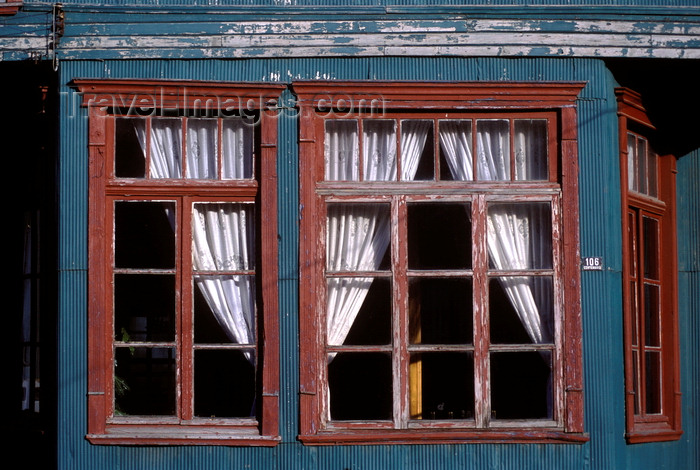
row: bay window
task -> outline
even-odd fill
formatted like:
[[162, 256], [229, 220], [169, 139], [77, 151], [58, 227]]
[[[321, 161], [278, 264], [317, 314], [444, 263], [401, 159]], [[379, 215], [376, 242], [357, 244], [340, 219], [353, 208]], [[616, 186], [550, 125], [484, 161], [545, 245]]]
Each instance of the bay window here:
[[333, 83], [301, 82], [293, 84], [300, 103], [301, 225], [301, 439], [309, 444], [492, 440], [535, 441], [582, 441], [583, 437], [580, 337], [575, 99], [581, 84], [444, 84], [353, 82]]
[[267, 115], [281, 89], [275, 85], [210, 84], [199, 82], [141, 82], [126, 80], [77, 80], [77, 86], [89, 111], [90, 179], [89, 260], [89, 441], [104, 444], [180, 444], [274, 445], [278, 440], [278, 355], [276, 215], [276, 122]]
[[676, 440], [681, 436], [680, 378], [678, 330], [675, 192], [675, 158], [671, 155], [660, 155], [653, 149], [654, 128], [642, 104], [641, 96], [629, 89], [617, 89], [619, 122], [622, 201], [623, 258], [624, 330], [627, 441], [631, 443]]

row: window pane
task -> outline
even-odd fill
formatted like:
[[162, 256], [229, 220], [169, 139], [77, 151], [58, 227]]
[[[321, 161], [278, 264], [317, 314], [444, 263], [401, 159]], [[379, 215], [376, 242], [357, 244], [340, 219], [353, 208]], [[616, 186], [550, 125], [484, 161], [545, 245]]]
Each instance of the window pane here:
[[410, 340], [412, 344], [473, 344], [472, 278], [413, 278], [410, 282], [409, 295], [410, 317], [409, 322]]
[[194, 377], [194, 412], [197, 417], [249, 417], [256, 415], [255, 404], [255, 357], [252, 350], [241, 351], [237, 350], [195, 350]]
[[660, 346], [660, 319], [659, 286], [644, 283], [644, 307], [645, 343], [646, 346]]
[[115, 274], [114, 279], [114, 337], [116, 341], [173, 341], [175, 333], [175, 275], [141, 274]]
[[193, 214], [192, 231], [193, 267], [195, 271], [230, 271], [251, 270], [255, 269], [255, 208], [254, 204], [220, 203], [198, 203], [193, 205]]
[[330, 401], [330, 413], [333, 420], [378, 420], [390, 419], [392, 415], [392, 376], [390, 355], [381, 353], [339, 353], [333, 357], [329, 357], [328, 374]]
[[327, 270], [332, 271], [372, 271], [380, 269], [386, 269], [390, 254], [390, 206], [386, 204], [333, 204], [328, 206], [327, 229]]
[[639, 308], [638, 304], [639, 298], [638, 286], [636, 281], [630, 281], [630, 290], [631, 296], [630, 303], [632, 315], [632, 345], [637, 347], [638, 343], [639, 333], [638, 331], [640, 323], [640, 315]]
[[408, 208], [408, 263], [409, 269], [467, 269], [471, 267], [472, 244], [471, 239], [470, 205], [466, 203], [409, 203]]
[[150, 152], [150, 159], [149, 176], [153, 178], [182, 178], [182, 120], [170, 118], [153, 118], [151, 121], [151, 129], [149, 150]]
[[195, 290], [194, 316], [195, 326], [195, 343], [224, 343], [229, 342], [243, 344], [255, 344], [256, 327], [255, 276], [194, 276]]
[[657, 219], [647, 217], [643, 217], [642, 222], [643, 236], [644, 248], [643, 246], [644, 266], [644, 277], [647, 279], [659, 280], [659, 224]]
[[515, 180], [548, 180], [547, 136], [547, 121], [542, 119], [538, 120], [527, 120], [519, 119], [514, 121], [514, 128]]
[[649, 146], [647, 154], [648, 159], [647, 163], [648, 185], [648, 195], [654, 197], [658, 197], [658, 156]]
[[218, 121], [215, 119], [206, 119], [190, 118], [187, 122], [187, 178], [206, 179], [218, 179]]
[[634, 414], [640, 414], [640, 410], [642, 409], [641, 401], [642, 397], [640, 383], [640, 365], [639, 367], [640, 359], [640, 354], [638, 349], [633, 349], [632, 353], [633, 355], [633, 380], [634, 402]]
[[491, 353], [491, 416], [495, 419], [541, 419], [553, 417], [552, 406], [552, 367], [551, 352], [546, 351]]
[[637, 160], [636, 165], [638, 173], [637, 178], [639, 184], [638, 189], [639, 193], [648, 194], [647, 162], [647, 146], [646, 148], [647, 140], [638, 137], [637, 142]]
[[472, 134], [471, 129], [473, 123], [469, 120], [442, 120], [439, 122], [440, 154], [440, 180], [469, 181], [473, 180]]
[[510, 161], [510, 128], [509, 121], [505, 120], [477, 120], [476, 126], [477, 134], [477, 179], [482, 180], [511, 180]]
[[133, 268], [172, 269], [175, 265], [175, 237], [173, 228], [174, 224], [175, 205], [171, 202], [117, 201], [115, 205], [115, 267], [120, 268]]
[[412, 354], [410, 362], [411, 419], [435, 420], [456, 419], [474, 419], [474, 366], [472, 353], [451, 353], [422, 353]]
[[401, 166], [402, 164], [401, 180], [405, 181], [420, 180], [434, 180], [434, 162], [433, 153], [434, 149], [433, 138], [433, 125], [432, 121], [424, 120], [403, 120], [401, 123]]
[[146, 159], [144, 150], [145, 148], [145, 141], [141, 145], [137, 134], [144, 138], [145, 134], [146, 120], [142, 119], [115, 118], [115, 174], [117, 177], [134, 178], [141, 178], [145, 177]]
[[237, 119], [227, 119], [222, 121], [222, 145], [223, 149], [222, 162], [222, 179], [248, 179], [253, 177], [253, 122], [249, 120]]
[[551, 208], [549, 203], [525, 203], [489, 204], [487, 221], [488, 227], [488, 246], [490, 265], [491, 269], [506, 270], [537, 269], [552, 269], [552, 239]]
[[114, 415], [172, 416], [176, 414], [176, 369], [175, 352], [173, 348], [117, 347], [115, 353], [114, 386]]
[[[351, 294], [356, 293], [358, 298], [364, 296], [357, 315], [352, 322], [349, 331], [342, 344], [349, 345], [374, 345], [391, 344], [391, 282], [387, 279], [377, 278], [364, 280], [372, 283], [367, 290], [362, 283], [362, 290], [358, 287], [355, 293], [346, 286], [351, 285], [357, 280], [349, 278], [332, 278], [328, 280], [328, 295], [337, 295], [341, 293]], [[335, 345], [340, 336], [333, 334], [332, 327], [339, 328], [342, 322], [333, 312], [329, 312], [329, 326], [331, 330], [329, 337], [329, 344]], [[334, 305], [338, 302], [329, 302], [329, 305]], [[350, 318], [346, 318], [345, 322], [350, 322]], [[349, 311], [341, 307], [341, 310]]]
[[628, 189], [632, 191], [639, 191], [638, 176], [638, 170], [637, 163], [638, 159], [637, 150], [637, 139], [634, 134], [628, 133], [627, 136], [628, 141], [627, 150], [628, 154], [627, 158], [628, 164]]
[[553, 289], [551, 277], [520, 276], [516, 277], [502, 277], [491, 279], [489, 283], [489, 308], [491, 341], [495, 344], [542, 344], [553, 343], [554, 339]]
[[358, 122], [354, 120], [326, 120], [325, 125], [325, 179], [328, 181], [359, 181], [359, 167]]
[[646, 376], [646, 393], [645, 412], [648, 414], [654, 414], [661, 413], [661, 355], [659, 351], [646, 351], [645, 357], [646, 361], [646, 368], [645, 372]]
[[363, 179], [367, 181], [394, 181], [397, 179], [396, 148], [397, 141], [396, 136], [396, 121], [392, 120], [363, 120], [363, 156], [364, 164]]

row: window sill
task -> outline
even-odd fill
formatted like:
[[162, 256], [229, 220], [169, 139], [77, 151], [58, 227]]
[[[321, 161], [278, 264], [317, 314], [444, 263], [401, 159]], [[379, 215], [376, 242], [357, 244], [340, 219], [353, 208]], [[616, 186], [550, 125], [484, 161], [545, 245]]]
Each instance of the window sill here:
[[281, 440], [279, 436], [273, 435], [261, 435], [257, 429], [216, 427], [212, 426], [205, 427], [193, 426], [108, 426], [104, 434], [86, 434], [86, 439], [93, 444], [100, 445], [211, 445], [238, 446], [276, 446]]
[[315, 434], [298, 436], [304, 445], [336, 445], [401, 444], [457, 444], [480, 443], [543, 443], [582, 444], [588, 442], [589, 438], [586, 433], [568, 433], [560, 431], [534, 430], [524, 430], [469, 431], [459, 430], [449, 430], [413, 431], [399, 430], [395, 431], [383, 430], [355, 432], [347, 431], [322, 432]]
[[678, 441], [683, 433], [681, 430], [675, 430], [668, 426], [661, 426], [657, 423], [650, 423], [643, 425], [635, 426], [635, 429], [626, 434], [626, 439], [628, 444], [633, 444], [659, 442]]

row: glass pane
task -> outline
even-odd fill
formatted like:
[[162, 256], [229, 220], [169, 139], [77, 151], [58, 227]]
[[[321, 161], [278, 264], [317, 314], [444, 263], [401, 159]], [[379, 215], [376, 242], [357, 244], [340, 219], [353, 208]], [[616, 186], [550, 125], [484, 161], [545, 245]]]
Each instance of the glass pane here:
[[440, 180], [469, 181], [473, 180], [472, 135], [471, 129], [473, 123], [469, 120], [441, 120], [439, 124], [440, 152]]
[[249, 179], [253, 177], [253, 122], [249, 120], [237, 119], [228, 119], [222, 121], [222, 179]]
[[410, 313], [409, 324], [410, 340], [412, 344], [473, 344], [473, 335], [472, 278], [412, 278], [409, 283], [409, 305]]
[[174, 416], [176, 412], [176, 369], [175, 352], [173, 348], [119, 347], [115, 352], [114, 387], [114, 416], [127, 415], [164, 416]]
[[640, 322], [639, 320], [640, 316], [639, 312], [638, 299], [639, 294], [638, 290], [637, 281], [631, 281], [630, 286], [631, 300], [630, 298], [632, 316], [633, 318], [632, 325], [632, 345], [637, 347], [639, 335], [638, 330]]
[[551, 277], [519, 276], [494, 278], [489, 281], [489, 308], [491, 341], [495, 344], [542, 344], [553, 343], [554, 320], [553, 305], [553, 285]]
[[636, 278], [637, 274], [637, 226], [637, 220], [636, 213], [632, 212], [628, 212], [628, 248], [629, 254], [630, 276]]
[[476, 126], [477, 134], [477, 179], [482, 180], [511, 180], [510, 161], [510, 128], [509, 121], [505, 120], [477, 120]]
[[114, 337], [116, 341], [173, 341], [175, 333], [175, 276], [171, 274], [116, 274], [114, 278]]
[[490, 357], [491, 361], [491, 418], [496, 419], [552, 419], [553, 415], [552, 376], [552, 354], [548, 351], [492, 353]]
[[544, 269], [552, 269], [552, 239], [551, 208], [549, 203], [512, 203], [502, 204], [489, 204], [487, 221], [488, 227], [488, 250], [491, 269], [503, 270]]
[[115, 118], [115, 174], [117, 177], [132, 178], [141, 178], [145, 177], [146, 159], [144, 150], [146, 142], [140, 143], [138, 136], [139, 134], [143, 140], [145, 133], [146, 119], [141, 119]]
[[462, 419], [474, 419], [474, 367], [472, 353], [451, 353], [419, 353], [411, 355], [410, 364], [410, 387], [411, 419], [437, 420]]
[[628, 189], [634, 191], [639, 191], [637, 162], [638, 158], [637, 151], [637, 139], [634, 134], [628, 133], [627, 135], [628, 143], [627, 148], [628, 154], [627, 158], [628, 162]]
[[239, 417], [248, 417], [256, 415], [255, 404], [255, 358], [253, 350], [196, 350], [194, 366], [194, 414], [199, 417], [222, 417], [226, 418]]
[[645, 346], [660, 346], [660, 307], [659, 296], [660, 286], [648, 284], [644, 283], [644, 290], [645, 340]]
[[656, 414], [661, 413], [661, 356], [659, 351], [646, 351], [645, 357], [646, 361], [646, 393], [645, 412], [648, 414]]
[[433, 125], [432, 121], [424, 120], [403, 120], [401, 123], [401, 163], [402, 167], [401, 180], [405, 181], [420, 180], [434, 180], [434, 161], [433, 154], [434, 150], [433, 131]]
[[236, 203], [198, 203], [193, 205], [193, 215], [192, 230], [193, 270], [198, 271], [230, 271], [251, 270], [255, 269], [255, 208], [254, 204]]
[[[350, 278], [329, 278], [328, 285], [329, 306], [337, 306], [336, 310], [328, 312], [329, 330], [329, 345], [372, 345], [391, 344], [391, 307], [392, 303], [391, 290], [391, 284], [389, 280], [380, 278], [358, 280]], [[334, 330], [342, 327], [344, 323], [349, 323], [349, 331], [343, 342], [337, 342], [341, 339], [340, 332], [334, 334]], [[342, 312], [350, 314], [357, 310], [357, 314], [351, 323], [349, 317], [343, 316]], [[337, 297], [344, 297], [346, 301], [342, 302]], [[350, 301], [354, 303], [351, 310], [349, 305]]]
[[638, 145], [637, 150], [637, 168], [638, 174], [637, 179], [639, 183], [638, 191], [644, 194], [648, 194], [647, 162], [647, 153], [646, 140], [638, 137], [637, 141]]
[[644, 277], [647, 279], [659, 280], [659, 224], [657, 219], [647, 217], [643, 217], [642, 222], [643, 236], [644, 248], [643, 246], [644, 266]]
[[470, 205], [466, 203], [409, 203], [407, 207], [408, 237], [408, 269], [469, 269], [471, 265], [472, 246], [471, 237]]
[[115, 247], [115, 267], [120, 268], [133, 268], [172, 269], [175, 265], [175, 242], [174, 227], [175, 204], [171, 202], [116, 201], [114, 211], [115, 225], [114, 229]]
[[658, 179], [657, 175], [658, 171], [658, 156], [649, 146], [648, 151], [647, 173], [648, 175], [648, 195], [654, 197], [658, 197]]
[[182, 178], [182, 120], [170, 118], [153, 118], [151, 121], [150, 148], [150, 162], [149, 173], [151, 178]]
[[364, 164], [363, 179], [367, 181], [395, 181], [397, 178], [396, 149], [397, 144], [396, 131], [396, 122], [393, 120], [365, 120], [363, 123], [363, 156]]
[[187, 122], [187, 178], [204, 179], [218, 179], [218, 121], [215, 119], [208, 119], [190, 118]]
[[390, 206], [386, 204], [332, 204], [328, 206], [327, 229], [327, 269], [332, 272], [345, 271], [374, 271], [380, 269], [387, 269], [390, 256]]
[[195, 276], [195, 298], [194, 307], [195, 343], [224, 343], [255, 344], [256, 327], [255, 276]]
[[329, 357], [328, 374], [330, 401], [330, 416], [332, 420], [380, 420], [391, 419], [392, 413], [392, 380], [391, 359], [390, 355], [382, 353], [338, 353], [337, 355]]
[[354, 120], [326, 120], [325, 125], [325, 179], [328, 181], [359, 181], [359, 166], [358, 122]]
[[633, 366], [633, 390], [635, 395], [634, 398], [634, 414], [640, 414], [641, 407], [641, 398], [640, 375], [639, 377], [640, 372], [639, 361], [640, 363], [639, 350], [634, 348], [632, 352]]
[[519, 119], [514, 121], [514, 130], [515, 180], [548, 180], [547, 127], [547, 121], [542, 119], [536, 120], [529, 120]]

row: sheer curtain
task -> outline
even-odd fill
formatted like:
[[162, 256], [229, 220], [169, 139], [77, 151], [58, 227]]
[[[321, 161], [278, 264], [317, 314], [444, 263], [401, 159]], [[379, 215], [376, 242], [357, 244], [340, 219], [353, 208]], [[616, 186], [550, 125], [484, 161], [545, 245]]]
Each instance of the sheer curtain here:
[[[390, 236], [390, 220], [388, 206], [377, 204], [337, 204], [329, 206], [327, 224], [327, 272], [377, 270], [389, 244]], [[372, 283], [372, 277], [334, 277], [328, 279], [327, 304], [327, 341], [329, 345], [342, 345], [362, 305]], [[396, 181], [397, 170], [395, 121], [369, 120], [364, 122], [363, 147], [365, 158], [364, 179], [372, 181]], [[359, 173], [358, 131], [356, 121], [339, 121], [326, 126], [326, 180], [357, 180]], [[413, 180], [432, 123], [428, 121], [408, 120], [401, 123], [401, 138], [402, 180]]]
[[[541, 268], [550, 262], [551, 244], [546, 236], [551, 232], [546, 228], [548, 213], [540, 204], [522, 204], [495, 204], [490, 207], [487, 218], [489, 256], [494, 268], [501, 270], [515, 270]], [[552, 337], [549, 313], [551, 309], [551, 292], [547, 289], [546, 282], [536, 276], [498, 277], [525, 330], [534, 344], [550, 343]], [[510, 180], [509, 154], [510, 150], [509, 126], [507, 121], [490, 121], [479, 121], [479, 131], [477, 135], [477, 174], [480, 180]], [[453, 178], [457, 180], [467, 181], [472, 179], [471, 124], [466, 121], [440, 121], [440, 143]], [[522, 144], [536, 140], [524, 135], [515, 134], [526, 159], [532, 158], [533, 149]], [[529, 174], [525, 174], [522, 179], [531, 179]]]
[[[199, 203], [194, 206], [192, 215], [193, 251], [193, 265], [195, 272], [238, 271], [254, 270], [255, 249], [254, 245], [255, 235], [254, 208], [252, 204], [223, 203], [219, 204]], [[224, 332], [231, 341], [242, 344], [255, 344], [255, 287], [253, 275], [227, 275], [197, 274], [194, 280]], [[150, 139], [147, 139], [145, 120], [134, 120], [136, 134], [144, 154], [150, 148], [150, 162], [149, 175], [154, 178], [181, 178], [182, 146], [182, 119], [153, 118], [151, 122]], [[188, 143], [187, 148], [188, 178], [216, 178], [217, 121], [190, 119], [187, 130]], [[239, 126], [233, 125], [232, 142], [223, 146], [223, 161], [238, 162], [242, 172], [249, 164], [239, 162], [247, 158], [247, 146], [242, 144], [250, 139], [242, 134]], [[234, 169], [230, 177], [246, 177], [241, 175]], [[254, 358], [251, 352], [246, 352], [246, 357], [252, 362]], [[174, 213], [168, 215], [174, 228]]]
[[[196, 205], [193, 212], [193, 267], [195, 272], [228, 271], [254, 271], [255, 248], [254, 243], [254, 211], [251, 204], [232, 204], [228, 203], [214, 204], [201, 203]], [[255, 340], [255, 286], [254, 275], [221, 275], [201, 274], [195, 276], [195, 281], [220, 325], [231, 341], [241, 344], [253, 344]], [[252, 355], [248, 351], [245, 356], [252, 361]]]

